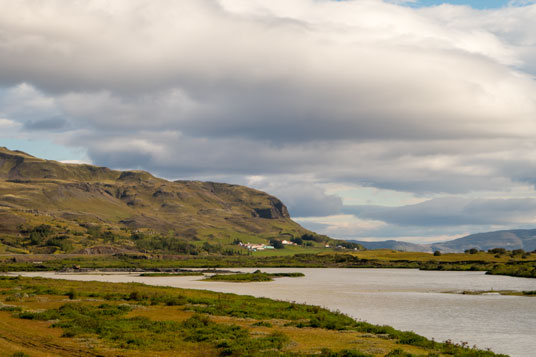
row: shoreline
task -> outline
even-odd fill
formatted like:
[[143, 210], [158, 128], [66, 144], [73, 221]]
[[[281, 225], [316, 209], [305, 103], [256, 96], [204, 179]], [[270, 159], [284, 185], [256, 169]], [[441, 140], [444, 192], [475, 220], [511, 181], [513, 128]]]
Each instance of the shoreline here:
[[[432, 341], [413, 332], [404, 332], [389, 326], [381, 326], [358, 321], [338, 312], [308, 304], [299, 304], [292, 302], [202, 290], [188, 289], [131, 283], [121, 283], [21, 277], [0, 277], [0, 282], [11, 284], [15, 296], [21, 296], [19, 306], [41, 306], [46, 301], [58, 301], [54, 296], [68, 296], [59, 302], [67, 307], [73, 299], [79, 304], [94, 304], [95, 299], [102, 300], [135, 307], [140, 304], [144, 308], [134, 310], [136, 314], [148, 314], [144, 311], [155, 311], [155, 318], [171, 314], [176, 303], [179, 308], [184, 305], [186, 316], [194, 316], [188, 311], [193, 309], [195, 313], [207, 314], [213, 322], [219, 322], [223, 317], [232, 319], [236, 312], [241, 317], [253, 318], [256, 322], [243, 324], [242, 320], [232, 320], [248, 329], [274, 329], [293, 339], [296, 333], [307, 339], [320, 333], [329, 335], [338, 340], [346, 340], [349, 335], [365, 347], [359, 349], [369, 353], [376, 350], [382, 345], [385, 352], [371, 354], [377, 356], [382, 356], [397, 349], [417, 355], [432, 353], [463, 352], [468, 356], [496, 356], [493, 352], [468, 348], [461, 344], [456, 344], [449, 341], [442, 343]], [[150, 302], [162, 293], [182, 296], [179, 300], [174, 299], [171, 307], [167, 307], [164, 299], [164, 306]], [[324, 344], [331, 346], [331, 340], [317, 340], [316, 345], [320, 347]], [[220, 305], [222, 301], [226, 301], [225, 305], [236, 306], [230, 310]], [[61, 309], [50, 314], [61, 314], [56, 318], [62, 319]], [[31, 295], [32, 290], [40, 298], [36, 301]], [[317, 319], [318, 313], [325, 314], [326, 318]], [[20, 295], [21, 291], [28, 291], [28, 296]], [[292, 313], [296, 309], [300, 312], [303, 316]], [[283, 324], [279, 322], [281, 318], [288, 321]], [[170, 312], [162, 316], [163, 309]], [[201, 301], [195, 296], [205, 296]], [[12, 304], [10, 300], [1, 305]], [[273, 306], [268, 310], [264, 307]], [[346, 347], [358, 342], [353, 342]]]

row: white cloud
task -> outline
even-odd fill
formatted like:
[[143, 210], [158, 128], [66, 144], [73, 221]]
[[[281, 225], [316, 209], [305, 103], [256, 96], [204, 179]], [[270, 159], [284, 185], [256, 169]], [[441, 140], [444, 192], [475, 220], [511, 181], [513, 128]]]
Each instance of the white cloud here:
[[11, 120], [3, 118], [0, 118], [0, 128], [2, 131], [15, 129], [20, 127], [20, 124]]
[[90, 164], [92, 163], [84, 160], [61, 160], [60, 162], [68, 164]]
[[509, 6], [524, 6], [536, 3], [536, 1], [532, 0], [510, 0], [508, 3]]
[[365, 237], [372, 232], [379, 230], [386, 226], [386, 223], [380, 221], [370, 220], [364, 220], [352, 215], [335, 215], [319, 218], [297, 218], [296, 220], [301, 224], [312, 227], [319, 232], [334, 237], [358, 239], [360, 237]]
[[[0, 115], [0, 139], [4, 140], [9, 138], [11, 139], [19, 137], [20, 135], [21, 130], [22, 126], [21, 124], [15, 121], [6, 118], [2, 118]], [[7, 144], [2, 144], [0, 141], [0, 146], [4, 146]]]

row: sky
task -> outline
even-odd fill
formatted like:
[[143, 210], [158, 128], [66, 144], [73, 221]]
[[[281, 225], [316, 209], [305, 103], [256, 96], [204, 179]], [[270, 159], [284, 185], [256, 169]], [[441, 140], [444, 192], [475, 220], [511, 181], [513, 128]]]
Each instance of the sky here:
[[424, 7], [435, 6], [445, 4], [459, 5], [463, 5], [471, 7], [475, 9], [485, 9], [498, 8], [505, 7], [510, 5], [515, 6], [525, 5], [529, 4], [535, 1], [526, 1], [496, 0], [474, 0], [470, 1], [466, 0], [452, 0], [448, 1], [444, 0], [398, 0], [400, 1], [394, 0], [390, 3], [414, 7]]
[[371, 240], [395, 239], [418, 243], [439, 242], [472, 233], [503, 229], [536, 227], [536, 4], [532, 1], [232, 0], [119, 0], [111, 1], [25, 0], [0, 0], [0, 146], [25, 151], [35, 156], [68, 162], [83, 162], [119, 169], [143, 169], [168, 179], [198, 179], [247, 185], [281, 197], [295, 220], [311, 230], [337, 238]]

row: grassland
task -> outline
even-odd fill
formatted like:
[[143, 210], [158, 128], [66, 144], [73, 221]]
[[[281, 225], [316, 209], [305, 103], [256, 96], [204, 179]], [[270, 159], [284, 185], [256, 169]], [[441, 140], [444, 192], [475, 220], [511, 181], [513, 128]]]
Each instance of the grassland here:
[[372, 250], [370, 251], [362, 251], [350, 253], [352, 256], [358, 259], [375, 262], [382, 262], [386, 265], [392, 264], [418, 268], [424, 270], [445, 270], [468, 271], [486, 271], [487, 274], [494, 275], [504, 275], [517, 277], [536, 278], [536, 252], [527, 252], [505, 251], [501, 253], [490, 252], [460, 253], [448, 253], [437, 256], [426, 253], [412, 252], [400, 252], [389, 250]]
[[[110, 255], [30, 255], [0, 255], [0, 271], [82, 271], [98, 269], [125, 271], [172, 273], [188, 268], [286, 267], [305, 268], [323, 267], [328, 268], [408, 268], [428, 270], [485, 271], [489, 274], [496, 274], [532, 278], [536, 278], [536, 253], [513, 254], [507, 251], [503, 254], [480, 252], [474, 254], [460, 253], [452, 253], [436, 256], [426, 253], [399, 252], [388, 250], [359, 251], [344, 250], [338, 252], [328, 251], [318, 254], [273, 255], [269, 256], [242, 255], [228, 256], [218, 254], [197, 256], [187, 255], [175, 255], [171, 256], [159, 255], [120, 254]], [[285, 249], [271, 251], [285, 251]]]
[[106, 356], [293, 356], [494, 356], [493, 352], [474, 349], [450, 343], [437, 343], [410, 332], [402, 332], [387, 326], [378, 326], [354, 320], [342, 314], [329, 311], [319, 307], [230, 294], [133, 284], [66, 281], [36, 278], [0, 277], [0, 350], [4, 356], [24, 355], [41, 356], [55, 355]]

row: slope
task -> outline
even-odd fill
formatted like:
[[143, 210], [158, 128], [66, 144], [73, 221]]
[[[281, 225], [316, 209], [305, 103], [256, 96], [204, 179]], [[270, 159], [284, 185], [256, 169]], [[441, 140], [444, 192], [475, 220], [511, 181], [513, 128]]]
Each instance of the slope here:
[[399, 251], [418, 252], [428, 252], [431, 250], [428, 246], [406, 242], [394, 240], [377, 241], [375, 242], [355, 240], [350, 241], [361, 245], [367, 249], [373, 250], [378, 249], [387, 249]]
[[145, 171], [118, 171], [90, 165], [65, 164], [54, 161], [40, 159], [22, 152], [0, 148], [0, 238], [5, 246], [34, 252], [69, 251], [101, 243], [134, 248], [132, 240], [154, 236], [194, 244], [198, 242], [217, 244], [229, 244], [235, 240], [264, 243], [271, 238], [288, 239], [311, 233], [290, 219], [287, 209], [280, 200], [263, 192], [242, 186], [210, 182], [188, 181], [177, 181], [173, 182], [157, 178]]
[[536, 229], [520, 230], [507, 230], [473, 234], [446, 242], [432, 245], [432, 249], [436, 250], [455, 251], [464, 251], [468, 249], [475, 248], [481, 250], [486, 250], [496, 248], [504, 248], [508, 250], [522, 249], [526, 251], [532, 251], [536, 249]]
[[518, 229], [514, 230], [506, 230], [472, 234], [456, 239], [444, 242], [429, 244], [417, 244], [393, 240], [370, 242], [355, 240], [350, 241], [361, 245], [368, 249], [388, 249], [400, 251], [417, 252], [432, 252], [438, 250], [442, 252], [461, 252], [475, 248], [478, 250], [487, 250], [495, 248], [503, 248], [507, 250], [511, 250], [522, 249], [526, 251], [532, 251], [536, 250], [536, 229]]

